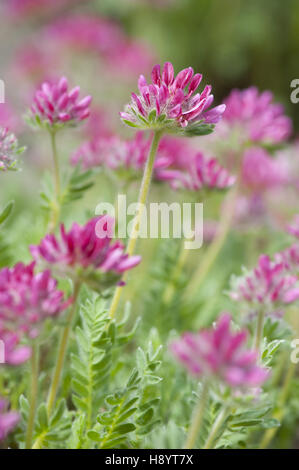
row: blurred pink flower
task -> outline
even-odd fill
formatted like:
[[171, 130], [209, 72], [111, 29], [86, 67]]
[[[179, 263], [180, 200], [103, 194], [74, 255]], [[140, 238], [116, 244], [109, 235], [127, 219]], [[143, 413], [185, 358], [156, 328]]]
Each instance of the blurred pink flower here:
[[[225, 105], [218, 106], [209, 110], [214, 98], [211, 94], [212, 87], [208, 85], [204, 88], [203, 92], [194, 94], [198, 87], [202, 78], [201, 74], [194, 74], [192, 67], [181, 70], [175, 78], [173, 66], [170, 62], [165, 62], [162, 73], [159, 65], [154, 66], [152, 73], [152, 83], [148, 85], [144, 76], [140, 75], [138, 82], [138, 86], [140, 95], [133, 93], [131, 103], [125, 107], [125, 111], [120, 113], [121, 119], [130, 126], [143, 129], [150, 128], [170, 130], [181, 129], [185, 128], [189, 125], [194, 124], [198, 126], [205, 124], [214, 124], [219, 121], [225, 109]], [[184, 91], [188, 85], [188, 92]]]
[[127, 73], [138, 73], [145, 68], [148, 69], [153, 59], [152, 54], [141, 44], [127, 38], [119, 25], [105, 18], [82, 14], [80, 15], [72, 15], [58, 20], [53, 23], [44, 30], [45, 41], [55, 41], [59, 47], [67, 45], [76, 49], [76, 53], [79, 50], [93, 52], [97, 54], [111, 66], [116, 68], [119, 74], [120, 68], [125, 68]]
[[80, 87], [77, 86], [68, 92], [68, 80], [64, 77], [55, 83], [45, 82], [40, 86], [42, 87], [35, 93], [34, 101], [31, 107], [31, 112], [35, 122], [45, 124], [52, 126], [62, 125], [66, 123], [72, 126], [79, 123], [88, 117], [90, 113], [89, 106], [91, 102], [91, 96], [87, 96], [80, 100], [79, 99]]
[[299, 215], [296, 215], [294, 218], [293, 222], [288, 226], [288, 232], [292, 235], [299, 239]]
[[255, 86], [244, 90], [233, 90], [224, 102], [226, 105], [226, 109], [223, 115], [223, 125], [228, 124], [228, 132], [233, 125], [241, 132], [245, 139], [255, 142], [259, 142], [272, 143], [276, 144], [289, 138], [292, 131], [292, 126], [291, 119], [284, 115], [284, 110], [282, 105], [273, 103], [273, 97], [270, 91], [264, 91], [261, 95]]
[[242, 183], [248, 188], [253, 191], [260, 192], [272, 187], [284, 184], [288, 182], [288, 175], [280, 163], [280, 162], [270, 157], [266, 151], [260, 148], [251, 148], [244, 153], [242, 164]]
[[[129, 256], [124, 252], [125, 246], [119, 241], [112, 242], [112, 232], [114, 225], [114, 219], [107, 216], [101, 216], [90, 220], [82, 227], [75, 222], [67, 233], [63, 224], [60, 226], [60, 239], [52, 234], [46, 235], [41, 241], [39, 245], [30, 247], [31, 254], [35, 260], [43, 262], [56, 267], [59, 273], [75, 277], [77, 276], [91, 283], [98, 283], [98, 287], [107, 280], [109, 281], [107, 274], [112, 273], [118, 276], [125, 271], [131, 269], [140, 263], [140, 256]], [[93, 276], [97, 274], [106, 274], [106, 277], [97, 279]], [[114, 276], [110, 282], [115, 283]]]
[[[17, 334], [22, 333], [28, 334], [29, 337], [35, 337], [38, 333], [38, 327], [47, 317], [56, 317], [71, 304], [71, 299], [65, 301], [63, 292], [57, 289], [57, 281], [52, 278], [49, 270], [37, 273], [35, 273], [35, 261], [28, 265], [21, 263], [16, 264], [13, 268], [3, 268], [0, 272], [0, 324], [5, 331], [12, 331]], [[7, 338], [13, 341], [13, 338]]]
[[220, 165], [217, 159], [205, 157], [201, 152], [197, 152], [185, 169], [175, 168], [164, 168], [156, 170], [156, 177], [160, 180], [168, 181], [173, 189], [181, 189], [183, 188], [188, 190], [197, 191], [203, 188], [214, 189], [224, 189], [232, 186], [235, 181], [235, 177], [229, 174], [227, 170]]
[[272, 304], [279, 305], [288, 304], [295, 301], [299, 298], [299, 289], [297, 277], [289, 274], [286, 270], [283, 262], [271, 261], [270, 257], [266, 255], [261, 255], [256, 268], [243, 277], [233, 279], [230, 295], [233, 300], [254, 303], [263, 304], [266, 309]]
[[18, 147], [18, 141], [15, 135], [9, 132], [7, 128], [0, 127], [0, 171], [8, 171], [8, 170], [12, 171], [17, 169], [18, 156], [25, 150], [23, 148]]
[[4, 440], [7, 436], [15, 427], [18, 424], [20, 417], [18, 413], [14, 411], [7, 411], [8, 404], [7, 401], [0, 397], [0, 441]]
[[21, 121], [16, 112], [9, 103], [5, 102], [6, 103], [0, 103], [0, 127], [12, 129], [14, 132], [19, 131], [22, 127]]
[[22, 332], [19, 332], [8, 330], [1, 326], [0, 322], [0, 338], [2, 342], [3, 340], [4, 346], [4, 363], [12, 366], [16, 366], [22, 364], [28, 360], [31, 356], [31, 348], [32, 347], [20, 344], [23, 334]]
[[223, 313], [219, 319], [214, 328], [201, 330], [197, 333], [184, 333], [181, 338], [171, 344], [171, 349], [176, 358], [186, 367], [189, 372], [197, 377], [216, 378], [232, 387], [242, 388], [251, 387], [258, 387], [268, 378], [269, 374], [268, 370], [257, 365], [258, 357], [258, 353], [253, 350], [246, 349], [245, 345], [247, 337], [246, 331], [242, 331], [235, 333], [231, 332], [231, 319], [230, 315]]

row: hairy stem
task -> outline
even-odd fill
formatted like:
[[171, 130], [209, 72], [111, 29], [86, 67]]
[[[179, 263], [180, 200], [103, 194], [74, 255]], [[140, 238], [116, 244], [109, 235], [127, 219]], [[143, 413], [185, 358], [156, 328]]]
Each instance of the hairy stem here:
[[202, 425], [205, 409], [207, 402], [208, 395], [209, 389], [208, 382], [204, 382], [202, 391], [201, 395], [194, 412], [190, 428], [189, 429], [186, 441], [183, 448], [186, 449], [193, 449], [195, 445], [198, 435]]
[[30, 449], [32, 445], [32, 441], [34, 428], [37, 400], [38, 390], [38, 345], [34, 344], [32, 348], [31, 365], [31, 379], [30, 386], [31, 388], [30, 393], [29, 412], [25, 442], [25, 448]]
[[[143, 213], [144, 207], [146, 203], [148, 195], [153, 171], [155, 159], [160, 139], [161, 139], [162, 133], [161, 131], [156, 131], [154, 134], [151, 145], [144, 172], [139, 194], [137, 211], [136, 215], [134, 219], [134, 223], [129, 239], [126, 252], [130, 256], [132, 256], [135, 250], [141, 218]], [[111, 318], [113, 318], [116, 312], [118, 306], [122, 291], [122, 287], [117, 287], [114, 294], [111, 304], [109, 313]], [[127, 276], [126, 272], [121, 280], [125, 280]]]
[[63, 330], [60, 342], [55, 368], [51, 385], [49, 392], [47, 404], [47, 409], [49, 418], [54, 406], [58, 388], [64, 365], [65, 356], [67, 348], [68, 340], [71, 328], [74, 315], [76, 311], [76, 303], [80, 289], [80, 284], [81, 283], [77, 282], [74, 287], [73, 300], [73, 304], [68, 313], [66, 320], [66, 325]]
[[254, 349], [256, 349], [260, 354], [261, 343], [262, 341], [264, 324], [265, 312], [263, 309], [261, 309], [258, 314], [256, 329], [254, 344]]
[[220, 438], [219, 431], [223, 425], [229, 414], [229, 410], [227, 406], [223, 406], [222, 410], [221, 410], [216, 419], [213, 425], [209, 435], [205, 443], [203, 448], [205, 449], [209, 449], [213, 448]]
[[50, 131], [51, 146], [54, 168], [54, 174], [55, 196], [55, 201], [53, 201], [52, 213], [51, 213], [49, 225], [49, 231], [53, 233], [59, 220], [60, 206], [60, 200], [61, 194], [60, 179], [59, 162], [56, 141], [56, 131]]
[[236, 183], [227, 196], [227, 200], [225, 206], [222, 211], [217, 232], [211, 244], [207, 249], [203, 259], [198, 268], [193, 275], [191, 280], [185, 292], [185, 296], [187, 300], [196, 290], [198, 290], [209, 273], [221, 250], [225, 242], [231, 226], [233, 219], [238, 192], [238, 183]]

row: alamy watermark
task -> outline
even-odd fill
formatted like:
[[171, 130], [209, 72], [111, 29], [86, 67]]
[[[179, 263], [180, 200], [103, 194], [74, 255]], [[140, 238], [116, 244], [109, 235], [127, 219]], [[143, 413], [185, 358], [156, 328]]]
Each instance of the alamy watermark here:
[[0, 340], [0, 364], [4, 364], [5, 362], [5, 345], [3, 340]]
[[291, 343], [291, 348], [292, 346], [293, 350], [290, 357], [292, 363], [297, 364], [299, 363], [299, 339], [294, 339]]
[[[182, 203], [174, 202], [170, 204], [163, 202], [156, 203], [152, 201], [148, 206], [134, 202], [127, 205], [127, 199], [125, 194], [119, 194], [117, 199], [116, 208], [113, 204], [106, 202], [99, 203], [96, 208], [95, 213], [97, 215], [107, 214], [117, 220], [117, 226], [107, 224], [106, 219], [100, 219], [96, 226], [96, 233], [99, 238], [104, 238], [108, 235], [121, 239], [129, 236], [133, 238], [180, 238], [185, 240], [184, 245], [185, 249], [199, 249], [203, 243], [203, 203]], [[138, 230], [134, 230], [137, 221], [138, 223]], [[141, 217], [137, 220], [137, 214]]]
[[293, 104], [298, 104], [299, 102], [299, 80], [298, 78], [291, 80], [290, 87], [294, 90], [291, 92], [290, 99]]
[[5, 102], [5, 85], [4, 81], [0, 79], [0, 104], [6, 103]]

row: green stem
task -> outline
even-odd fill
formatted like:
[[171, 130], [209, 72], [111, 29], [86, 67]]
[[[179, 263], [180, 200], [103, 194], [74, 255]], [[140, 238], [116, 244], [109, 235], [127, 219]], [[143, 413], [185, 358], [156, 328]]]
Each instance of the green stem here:
[[53, 205], [52, 212], [49, 225], [49, 231], [54, 232], [59, 218], [60, 208], [60, 202], [61, 192], [60, 179], [59, 162], [56, 141], [56, 131], [50, 131], [50, 135], [51, 143], [52, 153], [54, 168], [54, 174], [55, 196], [55, 201], [53, 201]]
[[74, 285], [73, 304], [69, 311], [68, 315], [66, 319], [66, 325], [63, 330], [59, 347], [58, 354], [52, 381], [49, 392], [47, 404], [47, 409], [49, 418], [54, 406], [58, 388], [63, 369], [68, 340], [71, 328], [74, 315], [76, 311], [76, 303], [80, 289], [80, 283], [78, 282]]
[[199, 289], [202, 283], [205, 279], [213, 265], [225, 242], [233, 220], [234, 213], [238, 192], [238, 183], [233, 187], [227, 197], [227, 203], [222, 211], [217, 233], [209, 247], [208, 247], [204, 257], [198, 268], [193, 275], [191, 280], [185, 292], [185, 297], [187, 300], [194, 291]]
[[176, 291], [175, 287], [176, 283], [180, 277], [182, 271], [188, 256], [189, 252], [184, 246], [185, 241], [183, 238], [182, 242], [181, 249], [177, 262], [175, 266], [171, 277], [165, 289], [162, 300], [165, 305], [169, 305]]
[[[285, 377], [280, 396], [278, 402], [277, 408], [273, 414], [273, 417], [281, 422], [283, 420], [285, 412], [284, 406], [289, 395], [289, 390], [294, 376], [296, 371], [296, 364], [292, 362]], [[263, 449], [267, 448], [270, 443], [275, 436], [278, 430], [279, 429], [275, 427], [267, 430], [264, 435], [262, 439], [261, 438], [260, 448]]]
[[202, 391], [201, 395], [194, 412], [190, 428], [189, 429], [186, 441], [183, 449], [193, 449], [195, 445], [198, 435], [202, 425], [206, 405], [209, 391], [209, 387], [208, 382], [204, 382]]
[[[229, 408], [225, 406], [224, 406], [218, 415], [213, 425], [209, 435], [207, 439], [203, 448], [208, 449], [212, 448], [213, 444], [215, 445], [219, 439], [221, 437], [217, 435], [220, 433], [219, 432], [219, 431], [227, 418], [229, 414]], [[216, 441], [217, 436], [219, 437]]]
[[[154, 134], [151, 145], [144, 172], [139, 194], [138, 203], [137, 213], [134, 219], [134, 223], [129, 239], [126, 252], [129, 256], [133, 255], [135, 248], [141, 219], [148, 195], [153, 171], [155, 159], [159, 143], [162, 135], [162, 131], [156, 131]], [[121, 287], [117, 287], [114, 294], [111, 304], [109, 313], [111, 318], [113, 318], [116, 312], [123, 288]], [[123, 281], [127, 276], [126, 272], [123, 277]]]
[[262, 341], [264, 324], [265, 312], [263, 309], [261, 309], [258, 314], [256, 330], [254, 344], [254, 349], [256, 349], [260, 354], [261, 343]]
[[32, 348], [31, 365], [31, 382], [30, 386], [31, 388], [30, 393], [29, 412], [25, 442], [25, 448], [30, 449], [32, 445], [32, 441], [34, 428], [37, 400], [38, 390], [38, 345], [34, 344]]

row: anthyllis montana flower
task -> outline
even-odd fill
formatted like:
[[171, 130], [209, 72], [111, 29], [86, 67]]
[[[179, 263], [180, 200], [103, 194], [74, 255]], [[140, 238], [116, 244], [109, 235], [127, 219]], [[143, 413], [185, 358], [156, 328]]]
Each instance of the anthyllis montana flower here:
[[170, 347], [175, 356], [187, 369], [191, 374], [198, 378], [217, 379], [232, 387], [240, 388], [257, 387], [261, 385], [267, 378], [269, 374], [268, 370], [257, 365], [258, 356], [256, 351], [247, 349], [246, 347], [247, 337], [247, 332], [243, 330], [235, 333], [231, 331], [231, 318], [229, 314], [223, 313], [214, 328], [204, 329], [197, 333], [185, 332], [182, 337], [172, 343]]
[[166, 62], [161, 73], [160, 65], [155, 65], [152, 71], [152, 83], [148, 84], [144, 76], [140, 76], [138, 81], [139, 95], [132, 93], [132, 102], [126, 106], [124, 112], [119, 113], [124, 123], [132, 127], [143, 129], [162, 129], [167, 132], [191, 135], [202, 135], [212, 132], [215, 124], [219, 121], [225, 109], [225, 105], [221, 105], [209, 110], [214, 98], [211, 93], [212, 87], [208, 84], [202, 92], [194, 94], [198, 87], [202, 79], [202, 75], [198, 73], [196, 75], [191, 67], [181, 70], [175, 78], [173, 64]]
[[197, 152], [193, 157], [185, 168], [177, 168], [170, 166], [171, 167], [161, 168], [156, 170], [156, 177], [160, 180], [168, 181], [170, 185], [173, 189], [185, 189], [193, 191], [197, 191], [201, 189], [225, 189], [231, 187], [235, 181], [235, 177], [229, 174], [227, 170], [220, 165], [217, 159], [204, 156], [201, 152]]
[[26, 149], [18, 146], [18, 141], [15, 135], [9, 132], [7, 128], [0, 127], [0, 171], [17, 170], [18, 156]]
[[125, 252], [125, 246], [119, 241], [112, 241], [112, 233], [114, 225], [114, 219], [107, 216], [101, 216], [92, 219], [83, 226], [81, 226], [75, 222], [67, 233], [63, 224], [60, 226], [60, 239], [56, 238], [53, 234], [46, 235], [37, 246], [31, 246], [31, 253], [34, 259], [52, 266], [61, 275], [65, 275], [77, 280], [80, 280], [87, 283], [96, 290], [100, 290], [116, 283], [123, 272], [135, 267], [141, 260], [140, 256], [133, 256], [129, 257]]
[[225, 101], [226, 109], [223, 116], [222, 127], [227, 125], [227, 131], [230, 132], [235, 128], [241, 134], [243, 139], [253, 142], [259, 142], [267, 144], [276, 144], [285, 140], [289, 137], [292, 131], [292, 126], [291, 119], [286, 116], [282, 105], [277, 103], [273, 103], [273, 96], [271, 92], [267, 91], [260, 93], [254, 86], [244, 90], [233, 90]]
[[7, 436], [15, 427], [18, 424], [19, 420], [19, 414], [15, 411], [7, 411], [8, 405], [7, 401], [1, 397], [0, 398], [0, 441], [4, 440]]
[[244, 301], [252, 304], [264, 306], [265, 309], [273, 307], [280, 307], [295, 301], [299, 298], [299, 287], [297, 277], [289, 274], [286, 270], [283, 262], [272, 261], [268, 255], [261, 255], [258, 261], [258, 265], [250, 272], [244, 274], [244, 276], [237, 278], [233, 278], [232, 283], [232, 290], [230, 293], [231, 299], [238, 301]]
[[11, 331], [17, 334], [25, 334], [29, 337], [35, 337], [38, 333], [40, 324], [48, 317], [55, 317], [68, 307], [72, 299], [65, 301], [63, 292], [57, 289], [57, 281], [51, 277], [50, 271], [46, 270], [42, 272], [35, 273], [35, 261], [27, 265], [20, 263], [11, 268], [3, 268], [0, 272], [0, 324], [6, 331]]
[[40, 89], [36, 91], [31, 109], [31, 115], [29, 118], [29, 122], [34, 125], [50, 127], [51, 128], [59, 128], [65, 125], [75, 126], [88, 117], [90, 113], [89, 106], [91, 102], [91, 96], [87, 96], [82, 99], [79, 99], [80, 87], [77, 86], [69, 91], [68, 80], [64, 77], [63, 77], [55, 83], [45, 82], [41, 85]]

